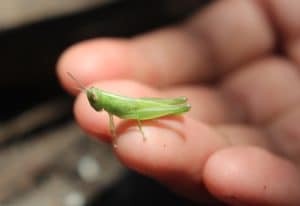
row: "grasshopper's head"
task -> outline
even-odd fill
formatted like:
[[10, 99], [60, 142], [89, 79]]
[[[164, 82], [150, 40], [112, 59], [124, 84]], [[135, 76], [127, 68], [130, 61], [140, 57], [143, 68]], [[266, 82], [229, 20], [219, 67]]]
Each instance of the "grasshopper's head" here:
[[96, 87], [92, 87], [88, 89], [77, 79], [70, 73], [68, 71], [67, 73], [72, 80], [76, 83], [81, 91], [85, 91], [89, 102], [92, 107], [97, 111], [101, 111], [103, 109], [101, 101], [101, 90], [97, 89]]
[[90, 104], [96, 111], [101, 111], [103, 108], [101, 102], [101, 90], [97, 89], [99, 88], [92, 87], [88, 89], [87, 88], [86, 93], [87, 97]]

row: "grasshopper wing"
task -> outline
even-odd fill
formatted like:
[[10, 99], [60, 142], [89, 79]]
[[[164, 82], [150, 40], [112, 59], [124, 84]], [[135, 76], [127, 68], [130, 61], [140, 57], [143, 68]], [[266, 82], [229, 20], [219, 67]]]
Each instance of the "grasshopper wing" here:
[[141, 100], [151, 101], [163, 104], [172, 105], [176, 105], [183, 104], [187, 102], [187, 98], [185, 97], [179, 97], [177, 98], [138, 98]]
[[136, 111], [131, 111], [127, 113], [121, 115], [120, 117], [124, 119], [146, 120], [153, 119], [165, 116], [174, 115], [178, 115], [186, 112], [190, 110], [191, 106], [187, 104], [183, 104], [185, 105], [167, 105], [155, 107], [150, 107], [134, 110]]

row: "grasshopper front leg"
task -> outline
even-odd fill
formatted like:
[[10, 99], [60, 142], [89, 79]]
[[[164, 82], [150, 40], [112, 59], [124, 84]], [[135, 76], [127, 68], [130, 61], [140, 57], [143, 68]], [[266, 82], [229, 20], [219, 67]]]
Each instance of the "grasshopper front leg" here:
[[[116, 134], [116, 130], [115, 125], [113, 119], [113, 115], [110, 113], [108, 113], [109, 117], [109, 124], [110, 132], [113, 138], [113, 140], [115, 140], [117, 136]], [[117, 146], [114, 142], [114, 147], [116, 148]]]
[[145, 135], [142, 129], [142, 125], [140, 120], [138, 119], [137, 118], [138, 126], [138, 127], [143, 137], [143, 140], [145, 143], [146, 139]]

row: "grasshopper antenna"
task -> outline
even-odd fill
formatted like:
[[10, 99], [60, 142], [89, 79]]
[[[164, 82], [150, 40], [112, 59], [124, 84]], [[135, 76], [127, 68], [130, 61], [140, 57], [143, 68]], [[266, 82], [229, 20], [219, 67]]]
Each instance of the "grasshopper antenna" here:
[[67, 72], [68, 76], [77, 84], [79, 89], [81, 90], [79, 91], [85, 91], [86, 89], [86, 87], [77, 79], [69, 72]]

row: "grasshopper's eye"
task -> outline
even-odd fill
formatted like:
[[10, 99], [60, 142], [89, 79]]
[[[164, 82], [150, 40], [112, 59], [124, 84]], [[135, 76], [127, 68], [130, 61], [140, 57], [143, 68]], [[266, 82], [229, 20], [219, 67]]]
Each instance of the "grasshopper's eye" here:
[[87, 95], [87, 97], [91, 106], [97, 111], [98, 111], [102, 110], [101, 97], [101, 92], [96, 88], [92, 88], [88, 89], [86, 93]]
[[91, 100], [92, 102], [96, 102], [97, 101], [97, 97], [95, 93], [93, 91], [91, 94]]
[[94, 92], [96, 91], [90, 90], [87, 92], [87, 96], [90, 103], [93, 104], [97, 102], [98, 98], [96, 93]]

